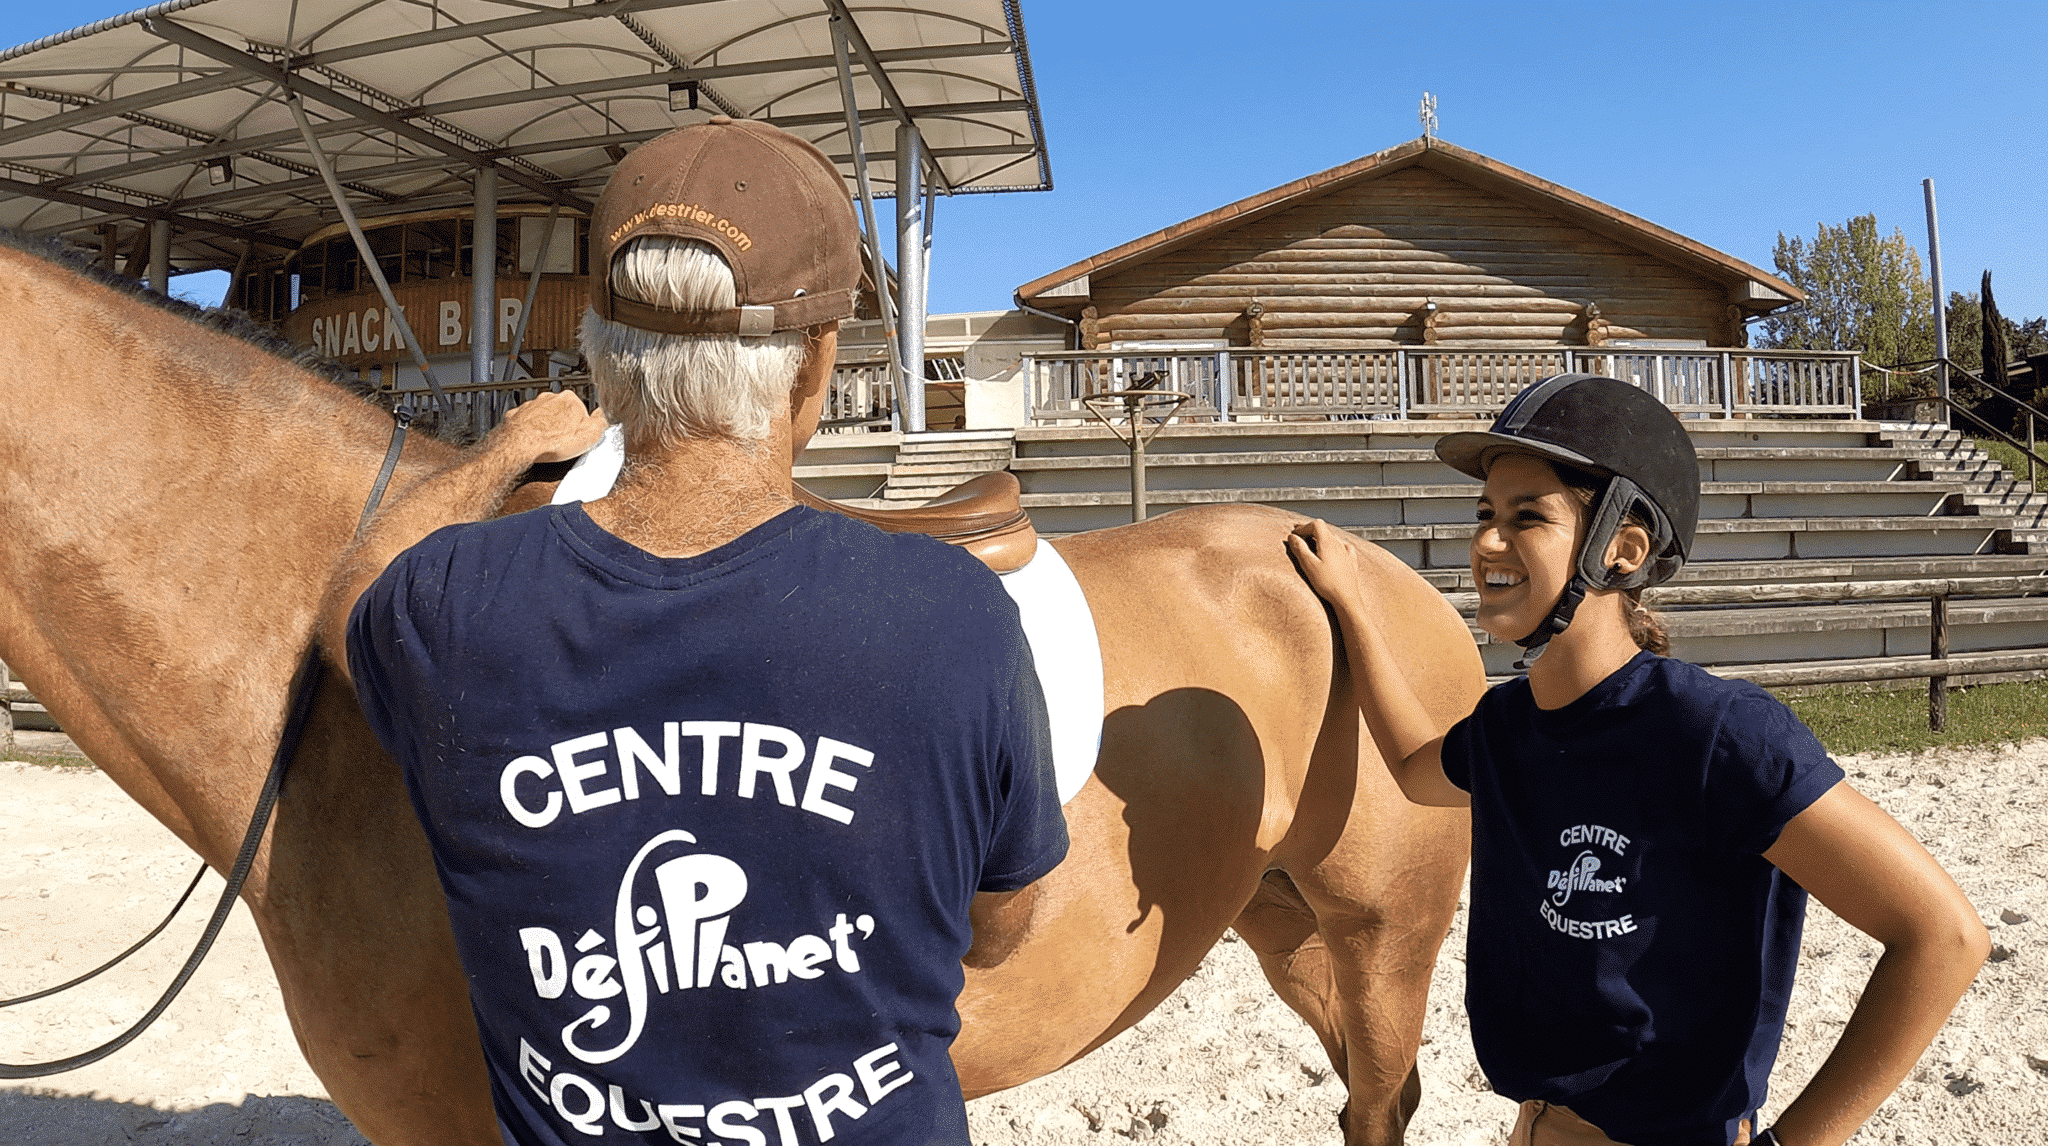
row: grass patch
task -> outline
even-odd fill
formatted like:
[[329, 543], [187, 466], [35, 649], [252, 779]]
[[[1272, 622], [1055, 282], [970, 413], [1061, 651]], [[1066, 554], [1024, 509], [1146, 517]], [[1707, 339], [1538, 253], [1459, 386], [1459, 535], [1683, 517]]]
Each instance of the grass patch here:
[[[1975, 444], [1987, 452], [1993, 460], [2019, 479], [2024, 480], [2027, 472], [2027, 459], [2017, 448], [1996, 439], [1975, 439]], [[2035, 453], [2048, 458], [2048, 444], [2037, 443]], [[2038, 464], [2036, 470], [2036, 480], [2040, 482], [2044, 477]]]
[[1932, 748], [2004, 745], [2048, 734], [2048, 680], [1996, 683], [1949, 690], [1946, 728], [1940, 733], [1929, 731], [1927, 693], [1924, 684], [1917, 688], [1883, 692], [1863, 691], [1846, 686], [1785, 699], [1787, 703], [1833, 754], [1914, 752]]

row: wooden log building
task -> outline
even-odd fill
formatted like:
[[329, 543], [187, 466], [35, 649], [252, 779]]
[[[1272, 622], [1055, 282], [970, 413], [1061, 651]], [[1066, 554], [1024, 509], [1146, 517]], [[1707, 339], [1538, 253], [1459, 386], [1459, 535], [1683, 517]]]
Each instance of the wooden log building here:
[[1019, 302], [1077, 321], [1084, 351], [1155, 342], [1279, 349], [1441, 346], [1508, 349], [1621, 343], [1745, 347], [1745, 322], [1805, 298], [1799, 289], [1768, 272], [1613, 207], [1471, 151], [1425, 136], [1205, 213], [1044, 276], [1017, 289]]

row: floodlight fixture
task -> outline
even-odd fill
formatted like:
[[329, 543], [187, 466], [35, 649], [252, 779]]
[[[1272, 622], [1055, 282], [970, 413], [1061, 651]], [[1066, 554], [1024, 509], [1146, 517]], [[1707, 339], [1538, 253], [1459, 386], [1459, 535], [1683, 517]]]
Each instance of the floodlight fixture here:
[[674, 112], [697, 109], [699, 101], [699, 81], [691, 81], [671, 82], [668, 86], [669, 111]]

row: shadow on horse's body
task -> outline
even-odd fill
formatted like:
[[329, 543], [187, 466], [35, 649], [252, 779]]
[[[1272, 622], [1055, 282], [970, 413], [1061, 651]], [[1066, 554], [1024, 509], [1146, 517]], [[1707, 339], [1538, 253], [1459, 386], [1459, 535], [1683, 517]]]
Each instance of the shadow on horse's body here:
[[[1315, 1029], [1349, 1088], [1347, 1142], [1396, 1143], [1419, 1092], [1413, 1070], [1431, 965], [1453, 911], [1466, 848], [1462, 814], [1406, 804], [1365, 736], [1325, 610], [1292, 567], [1283, 542], [1297, 516], [1258, 507], [1204, 507], [1058, 542], [1096, 617], [1104, 657], [1106, 718], [1098, 772], [1068, 806], [1072, 853], [1043, 883], [1040, 922], [1007, 962], [968, 972], [954, 1057], [970, 1097], [1010, 1087], [1059, 1068], [1136, 1022], [1190, 973], [1233, 924], [1257, 953], [1276, 989]], [[0, 653], [104, 771], [218, 870], [229, 865], [279, 731], [285, 690], [334, 557], [347, 541], [388, 442], [389, 416], [273, 354], [12, 247], [0, 247], [0, 405]], [[379, 1146], [499, 1143], [464, 984], [428, 852], [394, 764], [372, 739], [349, 693], [329, 678], [290, 773], [269, 838], [243, 893], [262, 933], [302, 1050], [340, 1108]], [[1381, 550], [1361, 547], [1370, 593], [1410, 654], [1406, 671], [1443, 726], [1469, 710], [1484, 682], [1467, 630], [1434, 590]], [[451, 448], [416, 436], [406, 447], [394, 489], [445, 464]]]

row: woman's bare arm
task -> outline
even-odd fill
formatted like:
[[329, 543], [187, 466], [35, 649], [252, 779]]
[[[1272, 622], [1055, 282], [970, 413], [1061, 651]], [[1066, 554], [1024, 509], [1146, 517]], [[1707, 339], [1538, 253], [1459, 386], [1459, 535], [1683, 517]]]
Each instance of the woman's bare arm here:
[[1841, 782], [1788, 824], [1765, 857], [1841, 917], [1885, 947], [1837, 1044], [1820, 1069], [1774, 1125], [1783, 1146], [1841, 1146], [1902, 1082], [1940, 1029], [1989, 953], [1989, 935], [1962, 892], [1923, 847], [1886, 812]]
[[1310, 585], [1328, 602], [1336, 615], [1352, 670], [1356, 701], [1390, 773], [1412, 803], [1440, 806], [1469, 806], [1469, 795], [1445, 777], [1440, 756], [1444, 736], [1405, 677], [1380, 627], [1368, 613], [1361, 597], [1358, 559], [1349, 535], [1323, 521], [1313, 520], [1299, 527], [1289, 538], [1290, 550]]

